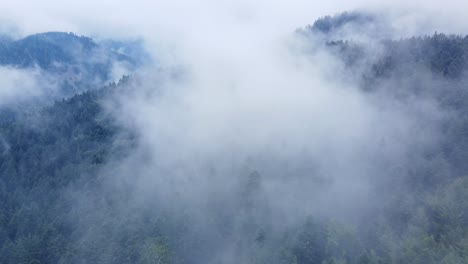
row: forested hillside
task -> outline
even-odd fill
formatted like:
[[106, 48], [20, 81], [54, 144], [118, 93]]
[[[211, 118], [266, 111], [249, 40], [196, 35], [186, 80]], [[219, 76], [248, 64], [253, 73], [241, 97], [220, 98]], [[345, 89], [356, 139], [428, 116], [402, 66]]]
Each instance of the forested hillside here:
[[[209, 189], [207, 203], [182, 206], [184, 193], [193, 191], [185, 186], [197, 183], [197, 171], [186, 182], [178, 181], [177, 175], [185, 166], [177, 160], [171, 171], [160, 169], [151, 174], [153, 181], [145, 181], [141, 166], [127, 166], [137, 159], [153, 159], [140, 144], [141, 134], [121, 122], [121, 103], [132, 99], [140, 81], [137, 74], [103, 86], [90, 87], [87, 78], [109, 79], [109, 63], [114, 60], [134, 63], [130, 57], [111, 51], [103, 62], [91, 63], [87, 60], [97, 45], [90, 39], [62, 33], [45, 33], [18, 40], [0, 39], [0, 64], [21, 67], [38, 66], [55, 74], [82, 69], [90, 74], [74, 84], [81, 87], [80, 92], [34, 111], [0, 108], [0, 263], [253, 263], [354, 264], [432, 263], [455, 264], [468, 263], [468, 36], [456, 36], [440, 34], [398, 39], [377, 39], [372, 43], [345, 39], [319, 38], [326, 52], [339, 61], [343, 72], [371, 102], [385, 102], [406, 114], [415, 116], [429, 104], [440, 113], [418, 123], [418, 131], [437, 134], [437, 141], [430, 145], [405, 151], [404, 156], [390, 159], [384, 155], [371, 158], [382, 170], [371, 177], [369, 200], [379, 201], [346, 218], [330, 214], [311, 215], [284, 224], [275, 222], [274, 204], [269, 201], [268, 180], [275, 179], [277, 169], [298, 181], [298, 194], [303, 176], [312, 177], [313, 186], [302, 186], [311, 193], [326, 190], [331, 183], [325, 174], [311, 165], [308, 173], [294, 169], [294, 161], [280, 162], [268, 159], [248, 161], [249, 165], [221, 177], [223, 170], [207, 169], [208, 179], [221, 186], [218, 181], [231, 183], [231, 177], [241, 179], [225, 189]], [[335, 17], [326, 17], [300, 31], [302, 41], [316, 42], [318, 32], [327, 34], [352, 23], [358, 26], [375, 21], [372, 16], [346, 13]], [[151, 188], [160, 184], [166, 186], [184, 185], [173, 190]], [[282, 189], [278, 186], [273, 193], [280, 198], [273, 200], [281, 203]], [[156, 190], [170, 193], [171, 201], [160, 197]], [[80, 55], [74, 56], [75, 45], [79, 45]], [[165, 175], [175, 176], [165, 185]], [[382, 138], [382, 149], [390, 149]], [[177, 133], [184, 128], [177, 128], [170, 132]], [[169, 121], [177, 117], [165, 116]], [[153, 131], [155, 138], [160, 131]], [[325, 196], [331, 200], [337, 197]]]
[[[123, 41], [96, 43], [93, 39], [71, 33], [55, 32], [49, 32], [31, 35], [15, 41], [7, 36], [0, 37], [0, 65], [25, 71], [30, 70], [39, 70], [42, 77], [41, 82], [48, 82], [56, 86], [56, 98], [65, 97], [101, 86], [114, 79], [114, 71], [116, 67], [126, 68], [128, 72], [135, 70], [141, 63], [142, 50], [137, 44]], [[127, 51], [128, 55], [121, 51]], [[50, 98], [55, 94], [49, 94]]]

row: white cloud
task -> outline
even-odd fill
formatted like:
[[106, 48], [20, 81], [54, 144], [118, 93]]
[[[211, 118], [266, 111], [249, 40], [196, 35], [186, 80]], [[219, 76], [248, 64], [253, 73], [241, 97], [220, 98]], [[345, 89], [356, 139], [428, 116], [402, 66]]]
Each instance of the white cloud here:
[[39, 97], [47, 93], [52, 88], [46, 83], [41, 81], [41, 76], [39, 70], [25, 70], [8, 67], [0, 67], [0, 106], [12, 103], [16, 103], [24, 101], [30, 99]]

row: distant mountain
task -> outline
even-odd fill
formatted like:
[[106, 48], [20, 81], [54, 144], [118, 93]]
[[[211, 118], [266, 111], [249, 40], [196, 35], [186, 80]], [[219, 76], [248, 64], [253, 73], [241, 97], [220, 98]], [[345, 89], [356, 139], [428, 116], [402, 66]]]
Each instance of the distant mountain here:
[[[84, 91], [105, 85], [108, 82], [117, 80], [123, 76], [113, 76], [116, 67], [123, 68], [129, 72], [135, 70], [142, 62], [141, 58], [135, 57], [143, 54], [142, 50], [137, 51], [132, 49], [142, 49], [142, 45], [138, 46], [133, 44], [131, 45], [126, 42], [115, 42], [112, 48], [106, 44], [97, 43], [90, 38], [82, 36], [78, 36], [72, 33], [56, 32], [48, 32], [46, 33], [34, 34], [18, 40], [13, 40], [7, 36], [0, 37], [0, 65], [3, 66], [21, 69], [37, 68], [42, 71], [49, 81], [53, 82], [60, 87], [60, 96], [69, 96]], [[125, 53], [119, 52], [119, 50], [126, 51]]]
[[[111, 60], [115, 60], [135, 64], [135, 58], [114, 51], [105, 46], [102, 46], [96, 43], [90, 38], [82, 36], [78, 36], [72, 33], [54, 32], [48, 32], [31, 35], [19, 40], [14, 41], [5, 36], [0, 37], [0, 64], [21, 67], [31, 67], [36, 65], [47, 70], [60, 69], [60, 65], [67, 64], [77, 65], [82, 64], [92, 65], [109, 63]], [[123, 42], [115, 42], [122, 46], [126, 44]]]
[[350, 25], [359, 26], [363, 26], [367, 25], [376, 21], [376, 17], [370, 14], [363, 13], [357, 12], [344, 12], [334, 16], [327, 16], [317, 19], [313, 24], [308, 26], [307, 30], [325, 33], [330, 33], [337, 30]]
[[327, 16], [317, 19], [313, 24], [308, 25], [304, 28], [299, 30], [299, 32], [305, 35], [313, 35], [316, 37], [321, 37], [328, 40], [351, 39], [382, 39], [391, 37], [393, 30], [385, 16], [381, 16], [370, 13], [358, 11], [352, 12], [344, 12], [331, 16]]

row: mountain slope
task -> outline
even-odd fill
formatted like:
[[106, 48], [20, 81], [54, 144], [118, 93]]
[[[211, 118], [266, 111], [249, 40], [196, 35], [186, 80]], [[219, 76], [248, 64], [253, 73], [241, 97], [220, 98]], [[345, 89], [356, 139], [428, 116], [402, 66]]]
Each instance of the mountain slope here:
[[56, 92], [58, 97], [70, 96], [76, 93], [102, 86], [109, 82], [117, 80], [123, 76], [115, 76], [115, 68], [124, 69], [128, 73], [130, 73], [140, 66], [141, 58], [131, 57], [131, 55], [141, 55], [142, 51], [131, 50], [142, 48], [135, 45], [126, 47], [126, 42], [118, 42], [121, 48], [126, 48], [130, 50], [127, 54], [120, 53], [106, 45], [101, 45], [95, 42], [90, 38], [82, 36], [78, 36], [72, 33], [54, 32], [48, 32], [46, 33], [34, 34], [18, 40], [13, 40], [6, 37], [0, 39], [0, 65], [6, 67], [22, 70], [38, 69], [43, 77], [40, 82], [48, 82], [52, 85], [57, 86]]
[[[233, 175], [242, 179], [240, 186], [228, 186], [234, 191], [229, 201], [216, 199], [217, 189], [202, 194], [210, 198], [203, 212], [184, 211], [172, 206], [178, 201], [159, 200], [151, 185], [159, 182], [143, 182], [150, 194], [141, 194], [139, 167], [124, 168], [121, 161], [135, 153], [139, 135], [129, 127], [122, 127], [106, 107], [118, 108], [118, 100], [131, 100], [128, 92], [139, 87], [131, 85], [133, 79], [124, 78], [121, 82], [93, 88], [34, 111], [0, 110], [0, 263], [301, 263], [305, 264], [464, 263], [468, 261], [468, 105], [468, 37], [436, 35], [397, 40], [376, 40], [380, 53], [375, 53], [375, 43], [323, 38], [323, 34], [332, 34], [335, 29], [356, 22], [360, 27], [375, 20], [354, 14], [349, 14], [336, 18], [330, 17], [317, 21], [305, 41], [317, 42], [342, 63], [343, 71], [336, 71], [355, 81], [363, 94], [373, 102], [398, 102], [389, 106], [406, 111], [419, 101], [428, 102], [446, 115], [423, 123], [421, 130], [436, 130], [442, 139], [429, 148], [412, 150], [393, 167], [375, 177], [371, 199], [379, 200], [378, 207], [356, 212], [359, 221], [338, 221], [332, 218], [311, 216], [285, 226], [271, 218], [269, 205], [264, 196], [264, 179], [268, 176], [246, 167], [247, 175]], [[1, 49], [10, 50], [0, 61], [11, 66], [26, 68], [36, 66], [53, 74], [67, 73], [75, 67], [92, 73], [85, 73], [82, 81], [91, 87], [90, 77], [106, 75], [109, 60], [131, 62], [126, 56], [132, 52], [117, 53], [119, 43], [109, 42], [104, 50], [90, 39], [62, 33], [45, 33], [15, 41], [8, 39], [1, 40]], [[326, 189], [327, 182], [316, 181], [308, 190]], [[217, 252], [225, 253], [224, 243], [232, 246], [233, 260]], [[157, 171], [151, 176], [157, 179], [178, 170], [176, 165], [175, 171]], [[97, 57], [96, 53], [105, 52], [104, 59], [90, 62], [88, 58]], [[143, 145], [143, 152], [135, 155], [139, 160], [147, 158]], [[375, 162], [385, 162], [385, 157], [375, 157]], [[210, 179], [216, 181], [216, 171], [211, 171]], [[177, 180], [169, 179], [171, 186], [178, 184]], [[311, 168], [307, 175], [316, 176]], [[158, 83], [150, 83], [157, 88]]]

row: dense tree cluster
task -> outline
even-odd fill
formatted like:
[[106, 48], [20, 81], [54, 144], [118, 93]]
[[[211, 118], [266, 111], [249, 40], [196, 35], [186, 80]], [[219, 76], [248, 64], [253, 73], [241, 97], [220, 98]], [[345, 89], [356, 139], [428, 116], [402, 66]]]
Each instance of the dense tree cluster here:
[[375, 16], [370, 14], [366, 14], [359, 12], [345, 12], [335, 16], [326, 16], [321, 18], [317, 20], [311, 25], [307, 26], [306, 30], [308, 31], [325, 33], [326, 34], [331, 32], [335, 30], [350, 24], [353, 24], [357, 26], [364, 26], [367, 24], [371, 23], [376, 20]]

